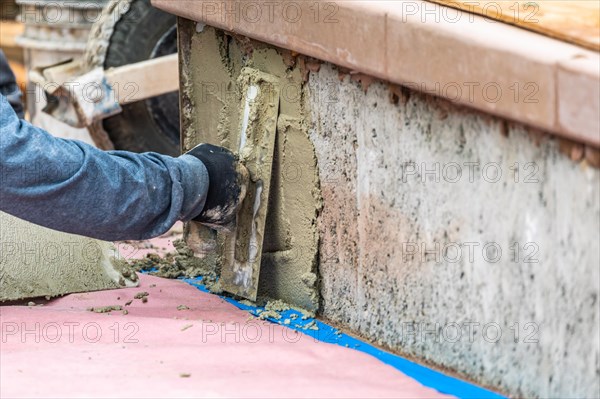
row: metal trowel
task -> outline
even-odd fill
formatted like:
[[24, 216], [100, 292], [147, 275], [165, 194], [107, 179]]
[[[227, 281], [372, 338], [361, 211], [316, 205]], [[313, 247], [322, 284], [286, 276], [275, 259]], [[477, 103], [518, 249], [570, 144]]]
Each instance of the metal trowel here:
[[225, 235], [221, 259], [221, 287], [228, 292], [255, 301], [257, 294], [265, 226], [270, 189], [273, 159], [279, 109], [279, 93], [278, 78], [251, 68], [244, 68], [239, 78], [239, 82], [244, 94], [242, 102], [243, 114], [241, 120], [238, 149], [241, 160], [249, 171], [250, 183], [246, 195], [236, 219], [235, 227]]

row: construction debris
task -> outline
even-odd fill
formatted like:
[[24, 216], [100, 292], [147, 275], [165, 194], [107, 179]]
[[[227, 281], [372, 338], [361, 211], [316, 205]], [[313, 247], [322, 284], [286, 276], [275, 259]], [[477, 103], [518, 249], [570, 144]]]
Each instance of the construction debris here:
[[145, 297], [149, 296], [149, 294], [148, 292], [139, 292], [133, 297], [136, 299], [142, 299], [142, 301]]
[[114, 311], [119, 311], [123, 310], [123, 307], [119, 305], [109, 305], [111, 306], [97, 307], [91, 307], [87, 309], [88, 311], [98, 313], [108, 313]]
[[162, 257], [155, 253], [151, 253], [140, 259], [135, 259], [130, 262], [130, 267], [137, 272], [143, 272], [160, 277], [173, 279], [180, 278], [195, 278], [202, 277], [202, 283], [206, 286], [209, 291], [218, 294], [222, 293], [222, 290], [215, 267], [210, 265], [211, 262], [206, 262], [194, 256], [194, 253], [183, 240], [175, 240], [173, 243], [177, 251], [168, 253]]

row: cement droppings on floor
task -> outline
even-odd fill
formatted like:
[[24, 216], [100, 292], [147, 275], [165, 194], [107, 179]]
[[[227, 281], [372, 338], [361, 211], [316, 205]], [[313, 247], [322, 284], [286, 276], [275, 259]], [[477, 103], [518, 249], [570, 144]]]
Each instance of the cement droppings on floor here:
[[216, 268], [209, 266], [200, 259], [195, 257], [193, 252], [183, 240], [177, 240], [173, 242], [177, 252], [171, 252], [166, 254], [162, 257], [155, 253], [147, 254], [143, 259], [136, 259], [129, 262], [130, 267], [135, 271], [139, 272], [143, 271], [155, 276], [172, 279], [181, 278], [191, 278], [202, 277], [205, 285], [212, 292], [217, 294], [222, 292], [220, 285]]

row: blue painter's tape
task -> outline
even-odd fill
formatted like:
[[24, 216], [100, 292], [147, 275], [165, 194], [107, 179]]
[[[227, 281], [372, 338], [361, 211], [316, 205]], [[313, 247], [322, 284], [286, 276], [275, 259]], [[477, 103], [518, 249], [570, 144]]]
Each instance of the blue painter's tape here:
[[[366, 353], [393, 367], [416, 380], [425, 386], [432, 388], [442, 393], [455, 396], [462, 399], [497, 399], [506, 397], [462, 380], [455, 378], [421, 365], [395, 354], [381, 350], [370, 344], [343, 333], [337, 329], [316, 319], [310, 318], [304, 318], [302, 313], [294, 309], [281, 312], [281, 319], [267, 318], [271, 322], [282, 325], [310, 336], [320, 341], [350, 348]], [[247, 311], [257, 317], [265, 308], [246, 305], [226, 296], [220, 297], [240, 309]], [[202, 278], [182, 279], [182, 280], [204, 292], [210, 293], [201, 282]], [[310, 329], [314, 324], [319, 329]]]

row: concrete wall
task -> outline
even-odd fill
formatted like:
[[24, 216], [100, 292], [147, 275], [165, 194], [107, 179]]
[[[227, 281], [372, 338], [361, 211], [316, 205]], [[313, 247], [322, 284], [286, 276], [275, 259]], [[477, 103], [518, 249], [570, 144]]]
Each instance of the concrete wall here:
[[[429, 96], [387, 85], [359, 75], [342, 76], [335, 66], [318, 63], [238, 36], [234, 37], [180, 18], [179, 33], [183, 83], [183, 144], [188, 148], [203, 140], [234, 147], [241, 94], [236, 82], [242, 68], [248, 66], [279, 77], [285, 89], [300, 88], [292, 98], [281, 92], [281, 116], [294, 115], [300, 127], [292, 131], [280, 128], [272, 172], [279, 189], [272, 191], [268, 229], [278, 233], [269, 234], [261, 275], [262, 292], [300, 306], [313, 305], [312, 296], [293, 294], [304, 284], [299, 272], [313, 274], [317, 257], [321, 315], [393, 350], [451, 371], [514, 396], [541, 397], [599, 397], [599, 273], [600, 171], [591, 165], [599, 153], [591, 151], [586, 155], [582, 146], [562, 145], [577, 162], [559, 151], [559, 143], [548, 136]], [[290, 257], [288, 246], [301, 248], [301, 256]], [[284, 173], [290, 169], [305, 180], [292, 179]]]
[[599, 397], [599, 272], [600, 172], [586, 161], [576, 163], [559, 151], [557, 140], [537, 132], [409, 90], [395, 90], [394, 96], [385, 84], [373, 83], [366, 92], [347, 76], [342, 82], [336, 68], [325, 63], [318, 73], [311, 73], [308, 85], [312, 124], [309, 132], [317, 153], [324, 206], [319, 218], [322, 315], [397, 351], [447, 368], [510, 394], [531, 397]]

